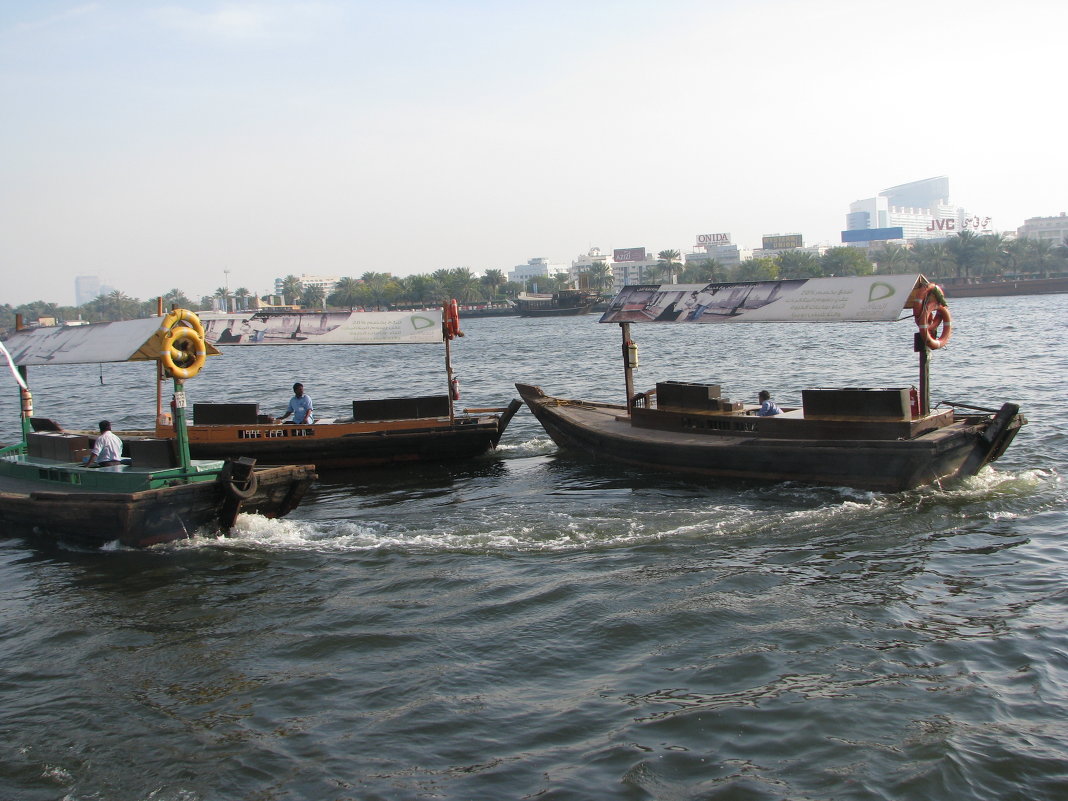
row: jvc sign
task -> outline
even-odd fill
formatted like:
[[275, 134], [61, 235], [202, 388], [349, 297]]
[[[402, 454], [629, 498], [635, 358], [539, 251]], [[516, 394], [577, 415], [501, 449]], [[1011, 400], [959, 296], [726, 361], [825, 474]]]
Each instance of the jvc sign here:
[[729, 233], [714, 233], [712, 234], [701, 234], [697, 235], [696, 246], [725, 245], [731, 244], [731, 237]]
[[965, 218], [959, 221], [951, 218], [947, 219], [932, 219], [930, 224], [925, 230], [929, 232], [940, 231], [970, 230], [977, 231], [990, 231], [991, 217], [984, 217], [974, 216]]

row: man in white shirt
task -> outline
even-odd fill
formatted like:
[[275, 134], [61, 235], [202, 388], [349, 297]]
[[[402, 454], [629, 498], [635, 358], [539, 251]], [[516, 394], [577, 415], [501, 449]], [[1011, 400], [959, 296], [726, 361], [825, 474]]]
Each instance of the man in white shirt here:
[[96, 439], [86, 465], [90, 467], [104, 467], [122, 464], [121, 457], [123, 445], [121, 439], [112, 432], [110, 422], [105, 420], [99, 423], [100, 434]]

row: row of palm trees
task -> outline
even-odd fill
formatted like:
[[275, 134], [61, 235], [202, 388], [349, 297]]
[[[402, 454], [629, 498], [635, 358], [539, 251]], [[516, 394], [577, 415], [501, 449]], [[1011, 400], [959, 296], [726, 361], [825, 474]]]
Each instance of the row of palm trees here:
[[1058, 245], [1051, 241], [1028, 238], [1007, 238], [999, 234], [977, 235], [971, 231], [966, 230], [948, 239], [915, 243], [912, 247], [890, 244], [874, 252], [872, 257], [880, 272], [889, 273], [919, 272], [936, 277], [976, 278], [1000, 276], [1017, 276], [1045, 277], [1068, 270], [1068, 239]]
[[[679, 250], [660, 250], [656, 264], [646, 267], [638, 279], [646, 283], [667, 282], [696, 283], [817, 277], [831, 275], [891, 274], [917, 272], [936, 278], [956, 277], [965, 279], [992, 276], [1044, 276], [1068, 272], [1068, 240], [1058, 245], [1046, 240], [985, 235], [964, 231], [945, 240], [915, 243], [908, 246], [889, 243], [868, 255], [863, 250], [850, 247], [831, 248], [819, 257], [809, 252], [786, 251], [773, 258], [750, 259], [730, 268], [714, 258], [683, 264]], [[506, 300], [524, 290], [550, 292], [572, 286], [574, 278], [563, 272], [530, 280], [524, 284], [508, 281], [502, 269], [488, 269], [480, 277], [463, 267], [404, 277], [376, 272], [341, 279], [327, 296], [319, 286], [305, 286], [296, 275], [287, 275], [280, 284], [285, 303], [311, 308], [379, 309], [402, 306], [427, 306], [440, 303], [443, 298], [455, 298], [465, 304]], [[75, 308], [39, 301], [15, 307], [0, 305], [0, 330], [13, 328], [16, 313], [28, 321], [50, 316], [63, 321], [84, 320], [89, 322], [147, 317], [157, 312], [157, 300], [142, 301], [115, 290]], [[247, 308], [253, 295], [246, 288], [220, 288], [196, 302], [176, 287], [162, 295], [165, 308], [211, 309], [216, 306]], [[578, 274], [579, 287], [605, 293], [612, 289], [612, 268], [606, 261], [596, 261]]]

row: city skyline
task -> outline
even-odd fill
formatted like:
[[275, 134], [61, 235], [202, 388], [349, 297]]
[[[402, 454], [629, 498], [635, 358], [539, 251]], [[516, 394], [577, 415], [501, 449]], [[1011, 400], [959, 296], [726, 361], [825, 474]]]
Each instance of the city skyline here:
[[87, 274], [142, 300], [176, 287], [199, 297], [225, 285], [266, 294], [278, 275], [390, 273], [401, 276], [457, 267], [510, 270], [534, 257], [567, 264], [591, 247], [693, 250], [697, 234], [729, 230], [735, 242], [754, 247], [769, 233], [802, 233], [807, 244], [839, 245], [850, 203], [898, 184], [940, 174], [951, 177], [952, 203], [992, 219], [995, 229], [1014, 232], [1028, 218], [1060, 214], [1068, 175], [1049, 113], [1048, 77], [1060, 73], [1058, 38], [1068, 10], [1053, 2], [972, 3], [966, 11], [905, 0], [890, 10], [831, 1], [810, 4], [718, 2], [549, 2], [530, 7], [473, 1], [432, 3], [249, 2], [8, 4], [0, 12], [0, 94], [11, 123], [0, 129], [5, 179], [0, 186], [0, 263], [11, 279], [0, 303], [73, 302], [75, 277]]

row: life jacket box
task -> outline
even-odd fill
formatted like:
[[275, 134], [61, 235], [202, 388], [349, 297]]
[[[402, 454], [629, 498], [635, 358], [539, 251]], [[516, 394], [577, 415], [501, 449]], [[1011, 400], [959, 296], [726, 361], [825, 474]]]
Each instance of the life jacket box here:
[[239, 425], [256, 424], [258, 420], [258, 403], [193, 403], [193, 410], [194, 425]]
[[711, 384], [675, 381], [666, 381], [656, 383], [656, 390], [657, 408], [667, 408], [718, 411], [721, 394], [721, 387], [717, 384]]
[[873, 419], [902, 420], [911, 418], [909, 388], [820, 388], [802, 390], [803, 411], [806, 418], [815, 417], [831, 417], [845, 419]]
[[396, 419], [431, 418], [449, 416], [449, 399], [447, 395], [415, 396], [414, 397], [359, 400], [353, 400], [353, 420], [358, 421]]
[[178, 461], [175, 440], [165, 438], [149, 438], [139, 439], [129, 438], [124, 441], [124, 449], [135, 467], [168, 468], [178, 466]]

